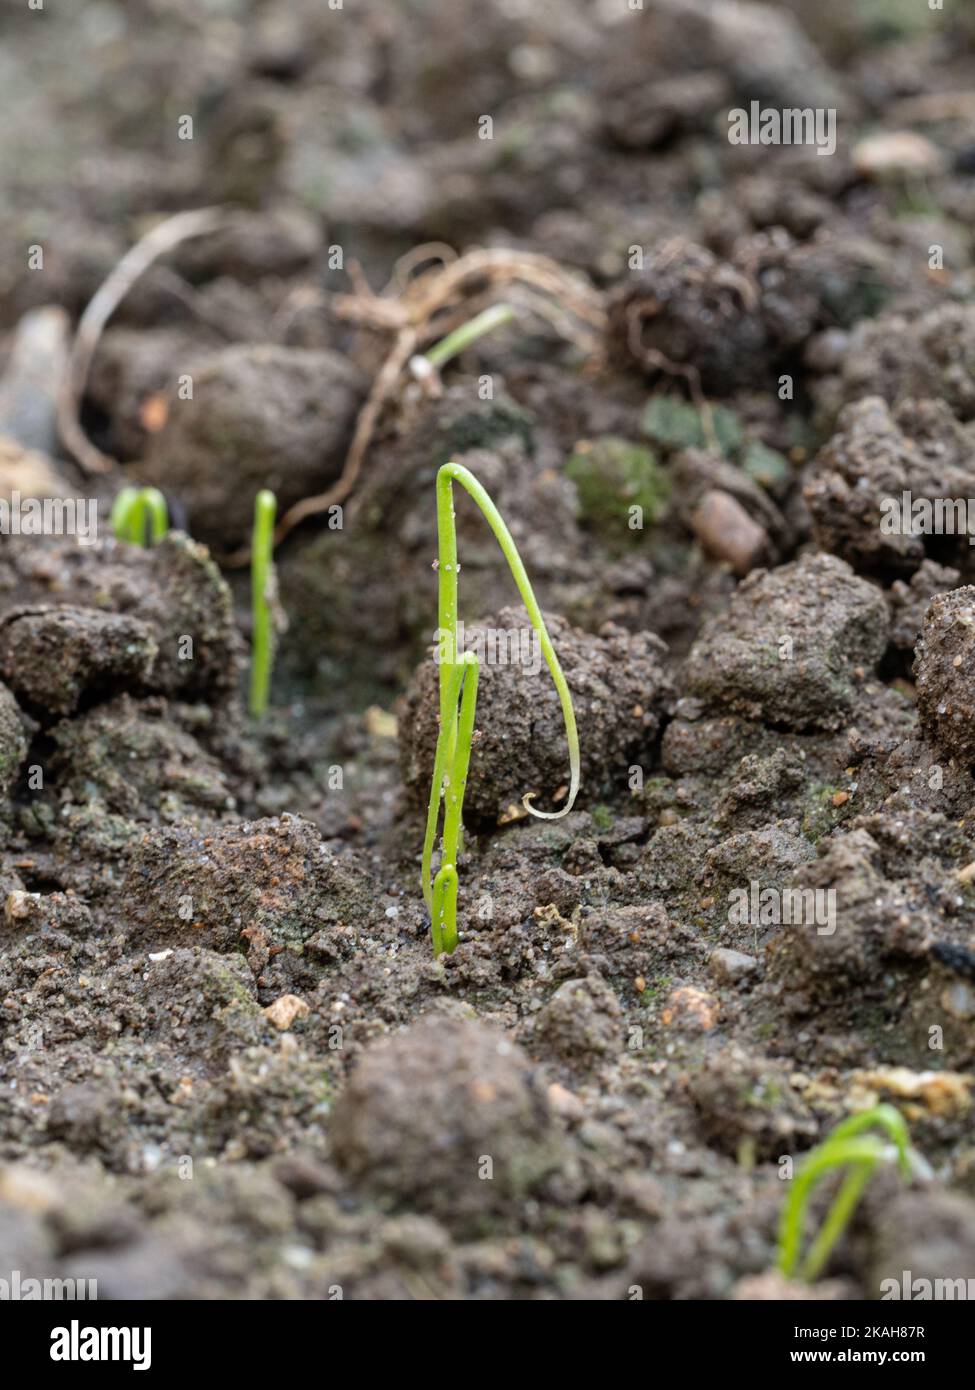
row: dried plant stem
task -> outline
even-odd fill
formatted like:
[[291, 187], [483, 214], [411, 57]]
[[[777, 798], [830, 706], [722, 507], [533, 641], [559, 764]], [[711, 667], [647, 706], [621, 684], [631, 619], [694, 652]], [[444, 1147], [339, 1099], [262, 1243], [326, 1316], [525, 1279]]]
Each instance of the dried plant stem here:
[[[277, 527], [274, 540], [277, 544], [300, 522], [345, 501], [355, 486], [383, 408], [399, 392], [409, 360], [435, 342], [472, 320], [472, 306], [486, 295], [493, 299], [504, 285], [526, 286], [553, 299], [561, 312], [547, 316], [563, 333], [592, 355], [602, 352], [607, 322], [601, 294], [545, 256], [502, 248], [478, 249], [452, 260], [447, 259], [448, 247], [416, 248], [428, 259], [436, 255], [438, 264], [410, 279], [398, 297], [392, 298], [366, 292], [335, 296], [332, 309], [338, 319], [393, 336], [393, 342], [360, 412], [340, 477], [326, 492], [300, 500], [285, 513]], [[230, 563], [246, 563], [246, 551], [230, 556]], [[569, 328], [566, 314], [574, 316], [582, 328]]]
[[86, 473], [106, 474], [118, 466], [116, 461], [96, 448], [88, 439], [80, 424], [80, 407], [95, 352], [107, 322], [135, 283], [158, 258], [186, 240], [216, 230], [228, 217], [227, 211], [217, 206], [178, 214], [158, 224], [126, 253], [94, 295], [79, 319], [58, 401], [58, 424], [63, 444]]

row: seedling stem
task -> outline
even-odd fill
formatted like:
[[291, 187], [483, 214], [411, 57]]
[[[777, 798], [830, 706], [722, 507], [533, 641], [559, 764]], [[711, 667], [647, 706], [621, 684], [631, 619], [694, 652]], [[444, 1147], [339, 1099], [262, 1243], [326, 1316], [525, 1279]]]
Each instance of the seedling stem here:
[[425, 352], [426, 361], [438, 371], [454, 358], [484, 335], [514, 319], [514, 311], [511, 306], [503, 303], [491, 306], [447, 335]]
[[273, 656], [273, 536], [276, 511], [276, 497], [270, 490], [265, 489], [258, 492], [255, 502], [251, 557], [252, 624], [252, 654], [249, 705], [251, 715], [256, 718], [263, 716], [267, 709]]
[[[479, 668], [476, 655], [458, 651], [458, 558], [452, 484], [457, 481], [476, 502], [499, 543], [539, 641], [560, 700], [566, 728], [570, 766], [570, 786], [565, 805], [557, 812], [538, 811], [531, 805], [533, 793], [526, 794], [522, 802], [529, 813], [540, 818], [558, 818], [569, 813], [576, 798], [580, 779], [580, 757], [577, 728], [570, 692], [526, 572], [508, 528], [485, 489], [468, 469], [454, 462], [443, 465], [437, 474], [439, 667], [440, 721], [422, 859], [423, 896], [431, 914], [434, 955], [452, 952], [458, 941], [456, 915], [458, 885], [457, 860], [461, 848], [463, 803], [474, 729]], [[441, 867], [431, 886], [431, 866], [442, 797], [445, 801]]]

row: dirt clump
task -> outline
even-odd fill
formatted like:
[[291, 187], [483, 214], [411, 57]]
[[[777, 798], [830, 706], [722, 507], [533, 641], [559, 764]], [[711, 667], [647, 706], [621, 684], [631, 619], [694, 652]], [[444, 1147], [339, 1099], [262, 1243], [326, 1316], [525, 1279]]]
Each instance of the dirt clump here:
[[149, 625], [130, 616], [65, 606], [57, 608], [7, 611], [0, 629], [0, 671], [24, 707], [41, 712], [47, 719], [74, 713], [83, 699], [96, 699], [117, 690], [146, 684], [159, 653]]
[[754, 1054], [733, 1043], [711, 1055], [703, 1067], [687, 1077], [686, 1085], [709, 1143], [734, 1157], [740, 1157], [744, 1144], [761, 1160], [776, 1160], [783, 1154], [808, 1145], [817, 1133], [817, 1121], [789, 1075], [793, 1069], [784, 1061]]
[[300, 954], [318, 935], [335, 939], [344, 955], [354, 949], [356, 930], [368, 920], [369, 896], [364, 871], [352, 855], [336, 853], [321, 840], [313, 825], [299, 817], [287, 815], [260, 821], [192, 829], [181, 825], [147, 837], [134, 854], [122, 888], [128, 906], [126, 921], [131, 939], [152, 943], [152, 950], [194, 942], [213, 950], [232, 952], [245, 947], [256, 976], [264, 975], [270, 959], [286, 949]]
[[330, 1144], [337, 1163], [344, 1174], [386, 1195], [390, 1202], [439, 1217], [457, 1227], [489, 1227], [517, 1210], [564, 1159], [561, 1138], [542, 1085], [525, 1054], [498, 1029], [472, 1020], [432, 1015], [390, 1038], [373, 1044], [361, 1058], [336, 1106], [330, 1128]]
[[932, 308], [914, 318], [894, 311], [862, 322], [853, 328], [837, 386], [842, 403], [880, 396], [892, 406], [906, 399], [943, 401], [959, 420], [969, 421], [975, 414], [975, 311], [970, 305], [948, 303]]
[[9, 795], [18, 778], [22, 764], [27, 752], [27, 742], [22, 715], [13, 695], [6, 685], [0, 684], [0, 815], [7, 809]]
[[880, 396], [868, 396], [843, 409], [836, 433], [814, 461], [803, 493], [813, 520], [815, 542], [862, 571], [908, 574], [917, 569], [928, 555], [943, 562], [968, 566], [967, 523], [957, 532], [939, 535], [930, 524], [925, 535], [923, 521], [902, 515], [905, 492], [922, 504], [936, 499], [967, 498], [975, 492], [971, 431], [959, 424], [944, 400], [904, 400], [892, 409]]
[[281, 512], [304, 497], [321, 491], [338, 476], [364, 390], [357, 370], [344, 358], [331, 352], [246, 344], [232, 346], [186, 367], [193, 379], [193, 399], [172, 401], [164, 428], [153, 436], [148, 454], [132, 471], [141, 482], [161, 486], [177, 495], [186, 509], [189, 528], [195, 536], [226, 549], [248, 537], [253, 516], [253, 499], [259, 489], [267, 486], [276, 494]]
[[689, 380], [693, 389], [718, 395], [745, 388], [764, 390], [784, 373], [792, 380], [795, 353], [814, 335], [852, 322], [871, 309], [865, 287], [878, 273], [876, 249], [861, 239], [842, 241], [826, 237], [808, 244], [796, 243], [781, 226], [738, 238], [724, 257], [688, 239], [674, 239], [661, 246], [611, 294], [609, 305], [609, 349], [612, 360], [654, 377], [662, 372]]
[[82, 1081], [65, 1086], [52, 1100], [47, 1117], [47, 1132], [50, 1137], [68, 1143], [77, 1152], [101, 1152], [108, 1156], [124, 1144], [126, 1139], [127, 1119], [124, 1108], [120, 1103], [118, 1086], [109, 1081], [87, 1082]]
[[[935, 892], [926, 892], [923, 884], [930, 875], [904, 859], [904, 844], [888, 850], [880, 838], [892, 817], [868, 817], [864, 825], [830, 837], [820, 845], [820, 856], [795, 875], [791, 886], [804, 894], [808, 905], [797, 922], [784, 928], [768, 946], [769, 977], [785, 995], [786, 1008], [808, 1013], [815, 1004], [841, 1004], [866, 1017], [873, 1007], [892, 1015], [904, 1008], [916, 979], [928, 963], [928, 952], [934, 936], [945, 930], [944, 907], [939, 908]], [[946, 856], [950, 846], [945, 818], [936, 816], [925, 828]], [[944, 880], [945, 869], [934, 859], [934, 878]]]
[[535, 1018], [531, 1040], [552, 1056], [565, 1062], [569, 1068], [584, 1072], [593, 1068], [603, 1059], [619, 1051], [623, 1045], [622, 1014], [618, 1000], [612, 988], [598, 976], [590, 975], [583, 979], [569, 980], [560, 985]]
[[[869, 1297], [962, 1298], [970, 1285], [975, 1257], [975, 1203], [958, 1192], [933, 1191], [910, 1191], [897, 1194], [873, 1226], [873, 1249], [865, 1284]], [[928, 1281], [928, 1289], [913, 1281]], [[911, 1283], [905, 1290], [905, 1271]]]
[[958, 587], [962, 576], [958, 570], [925, 559], [908, 581], [894, 580], [888, 595], [891, 612], [891, 645], [910, 655], [912, 659], [923, 628], [924, 620], [931, 601], [936, 595], [946, 594]]
[[835, 104], [840, 91], [837, 74], [824, 62], [819, 49], [793, 14], [753, 4], [740, 4], [725, 0], [709, 3], [705, 0], [660, 0], [640, 13], [637, 26], [623, 30], [613, 42], [624, 50], [611, 49], [613, 61], [643, 72], [647, 64], [664, 66], [666, 71], [717, 72], [724, 74], [736, 93], [753, 95], [760, 91], [776, 106], [796, 101], [814, 106]]
[[754, 282], [730, 263], [721, 261], [705, 248], [692, 244], [664, 247], [616, 295], [610, 306], [611, 350], [620, 362], [640, 365], [653, 376], [670, 364], [674, 368], [694, 371], [703, 390], [718, 392], [767, 379], [771, 349]]
[[[477, 736], [473, 746], [464, 808], [475, 818], [494, 823], [529, 792], [540, 793], [540, 806], [567, 784], [568, 767], [562, 708], [546, 667], [526, 670], [526, 660], [540, 656], [524, 609], [508, 609], [467, 628], [468, 645], [494, 636], [507, 645], [519, 636], [530, 650], [520, 663], [481, 664], [476, 721]], [[572, 696], [580, 735], [582, 800], [586, 805], [625, 781], [631, 765], [644, 759], [657, 734], [669, 684], [662, 662], [665, 646], [653, 633], [630, 634], [609, 624], [595, 637], [572, 628], [560, 617], [545, 618]], [[401, 729], [401, 760], [404, 783], [417, 802], [428, 795], [439, 723], [438, 666], [432, 658], [420, 666], [408, 691]]]
[[84, 837], [91, 850], [129, 842], [144, 832], [147, 824], [202, 821], [235, 808], [235, 798], [224, 768], [196, 737], [207, 730], [190, 716], [180, 720], [179, 713], [158, 697], [140, 701], [125, 695], [55, 725], [50, 731], [52, 751], [48, 763], [54, 782], [46, 791], [56, 803], [61, 827]]
[[[171, 532], [150, 549], [109, 540], [88, 546], [76, 544], [72, 537], [7, 537], [0, 552], [0, 619], [10, 611], [25, 613], [63, 606], [76, 615], [79, 608], [120, 616], [145, 625], [150, 632], [138, 636], [142, 649], [150, 636], [157, 652], [151, 666], [136, 682], [150, 692], [219, 702], [237, 688], [242, 643], [236, 627], [230, 592], [206, 548], [178, 532]], [[44, 620], [55, 642], [63, 628], [50, 616]], [[117, 646], [116, 659], [120, 662], [125, 647]], [[89, 651], [88, 665], [97, 660]], [[124, 631], [123, 624], [108, 630]]]
[[926, 735], [950, 756], [969, 768], [975, 761], [975, 696], [969, 673], [975, 641], [975, 587], [968, 586], [934, 596], [927, 608], [914, 666], [919, 720]]
[[662, 904], [658, 902], [645, 902], [621, 907], [584, 906], [579, 913], [579, 945], [590, 965], [615, 981], [631, 984], [637, 979], [652, 980], [688, 946], [689, 932], [678, 923], [670, 920]]
[[165, 949], [149, 957], [145, 974], [145, 1003], [147, 1015], [141, 1035], [155, 1045], [163, 1045], [178, 1055], [213, 1059], [206, 1064], [206, 1071], [217, 1072], [230, 1054], [265, 1040], [271, 1031], [256, 998], [256, 985], [243, 957], [214, 952], [197, 945]]
[[186, 404], [169, 400], [170, 392], [207, 348], [215, 350], [224, 345], [221, 338], [203, 325], [174, 325], [159, 328], [121, 326], [108, 328], [99, 344], [86, 389], [86, 400], [105, 417], [105, 444], [123, 464], [142, 458], [153, 437], [175, 406]]
[[691, 650], [683, 672], [688, 689], [711, 708], [731, 710], [750, 718], [792, 729], [835, 728], [856, 704], [857, 684], [881, 657], [887, 641], [888, 616], [881, 592], [832, 555], [806, 554], [800, 560], [771, 571], [754, 571], [734, 592], [726, 616], [708, 622]]

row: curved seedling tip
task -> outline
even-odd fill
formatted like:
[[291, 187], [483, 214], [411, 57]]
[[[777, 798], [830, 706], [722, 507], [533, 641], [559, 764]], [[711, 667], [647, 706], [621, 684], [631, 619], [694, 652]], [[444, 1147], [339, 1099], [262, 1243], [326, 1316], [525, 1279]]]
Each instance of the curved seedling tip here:
[[522, 799], [522, 804], [529, 814], [540, 819], [558, 819], [567, 815], [572, 809], [578, 793], [580, 782], [580, 773], [578, 757], [572, 758], [570, 753], [570, 787], [568, 796], [565, 806], [556, 811], [546, 812], [535, 808], [532, 803], [537, 794], [533, 792], [526, 793]]
[[150, 540], [155, 544], [167, 534], [169, 527], [168, 508], [164, 495], [154, 487], [138, 487], [127, 485], [120, 490], [113, 503], [110, 519], [115, 537], [140, 546], [146, 546], [146, 517], [149, 519]]
[[836, 1141], [854, 1137], [875, 1126], [884, 1130], [895, 1148], [897, 1160], [902, 1176], [909, 1177], [912, 1170], [912, 1152], [908, 1128], [901, 1112], [890, 1103], [884, 1102], [852, 1115], [835, 1127], [825, 1142], [831, 1144]]

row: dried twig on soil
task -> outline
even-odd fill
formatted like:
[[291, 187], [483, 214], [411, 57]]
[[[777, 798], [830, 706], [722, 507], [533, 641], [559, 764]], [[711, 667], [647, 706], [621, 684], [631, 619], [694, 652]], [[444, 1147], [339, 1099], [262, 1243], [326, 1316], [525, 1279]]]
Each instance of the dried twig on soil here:
[[62, 442], [86, 473], [108, 473], [117, 466], [116, 461], [96, 448], [88, 439], [80, 424], [80, 407], [92, 361], [105, 325], [135, 283], [158, 258], [186, 240], [216, 230], [229, 216], [225, 209], [214, 207], [177, 214], [158, 224], [126, 253], [87, 305], [78, 323], [58, 404], [58, 423]]
[[[607, 320], [600, 294], [545, 256], [508, 249], [477, 249], [450, 261], [451, 249], [436, 243], [410, 252], [410, 266], [435, 258], [440, 263], [408, 279], [398, 296], [374, 294], [363, 285], [356, 294], [336, 296], [331, 309], [340, 320], [394, 336], [393, 340], [360, 413], [340, 477], [326, 492], [302, 500], [287, 511], [276, 528], [275, 539], [278, 543], [299, 522], [344, 501], [353, 490], [384, 406], [395, 397], [410, 359], [484, 307], [494, 302], [503, 286], [517, 286], [533, 293], [532, 306], [537, 309], [543, 299], [550, 309], [546, 316], [560, 332], [594, 356], [603, 349]], [[405, 263], [401, 262], [391, 286], [403, 282]], [[232, 558], [239, 561], [246, 558], [242, 552]]]

